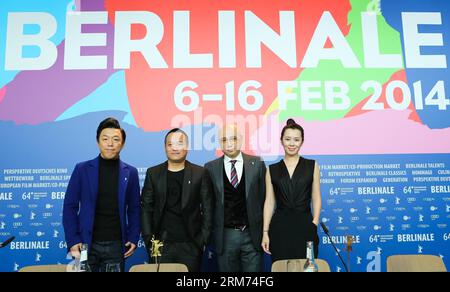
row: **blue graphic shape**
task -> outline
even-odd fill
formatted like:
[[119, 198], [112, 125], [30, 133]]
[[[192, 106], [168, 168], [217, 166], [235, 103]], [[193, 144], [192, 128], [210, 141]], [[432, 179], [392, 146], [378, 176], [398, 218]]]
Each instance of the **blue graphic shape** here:
[[112, 75], [103, 85], [98, 88], [91, 94], [78, 102], [67, 110], [60, 116], [55, 121], [61, 121], [93, 112], [112, 111], [119, 111], [127, 113], [123, 121], [131, 125], [135, 126], [137, 125], [133, 116], [129, 105], [126, 87], [125, 74], [123, 70]]
[[[394, 1], [388, 0], [381, 0], [381, 8], [383, 15], [388, 23], [401, 34], [403, 50], [405, 51], [402, 17], [402, 12], [428, 12], [441, 13], [442, 25], [419, 25], [418, 29], [420, 33], [439, 33], [443, 35], [443, 40], [444, 46], [440, 47], [435, 46], [431, 47], [421, 47], [421, 54], [426, 55], [445, 55], [447, 58], [447, 68], [443, 69], [418, 69], [406, 68], [407, 79], [411, 89], [413, 89], [413, 84], [418, 81], [422, 81], [423, 98], [425, 98], [439, 80], [443, 80], [446, 87], [450, 86], [450, 71], [448, 67], [450, 64], [450, 6], [448, 0], [432, 0], [428, 1], [416, 0], [398, 0]], [[423, 110], [418, 110], [417, 112], [423, 123], [432, 129], [441, 129], [450, 127], [450, 105], [448, 105], [446, 110], [441, 110], [436, 106], [425, 105]], [[450, 98], [450, 92], [447, 87], [445, 97]]]

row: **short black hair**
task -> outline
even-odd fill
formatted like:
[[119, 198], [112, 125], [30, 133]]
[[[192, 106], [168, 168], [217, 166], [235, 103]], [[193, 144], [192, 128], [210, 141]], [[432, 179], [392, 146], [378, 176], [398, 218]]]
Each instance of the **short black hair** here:
[[97, 131], [96, 138], [98, 143], [99, 141], [100, 135], [103, 130], [106, 129], [110, 128], [115, 129], [119, 129], [121, 132], [123, 141], [125, 144], [126, 138], [126, 133], [124, 129], [122, 128], [121, 127], [119, 122], [117, 119], [110, 117], [108, 117], [100, 123], [97, 129]]
[[304, 141], [304, 131], [303, 127], [296, 123], [295, 120], [291, 119], [290, 119], [286, 122], [286, 126], [283, 129], [281, 133], [281, 137], [280, 139], [282, 140], [284, 136], [286, 130], [291, 129], [298, 130], [301, 132], [301, 136], [303, 143]]
[[187, 134], [182, 130], [179, 128], [175, 128], [171, 130], [166, 134], [164, 142], [164, 145], [168, 144], [167, 143], [168, 136], [173, 133], [174, 133], [178, 132], [183, 134], [186, 138], [187, 143], [189, 143], [189, 139]]

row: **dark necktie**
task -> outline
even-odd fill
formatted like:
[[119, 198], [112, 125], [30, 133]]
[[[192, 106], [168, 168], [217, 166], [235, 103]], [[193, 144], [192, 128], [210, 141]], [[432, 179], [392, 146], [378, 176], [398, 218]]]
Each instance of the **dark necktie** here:
[[237, 188], [239, 183], [236, 169], [235, 165], [237, 161], [235, 160], [231, 160], [231, 177], [230, 181], [233, 187], [236, 188]]

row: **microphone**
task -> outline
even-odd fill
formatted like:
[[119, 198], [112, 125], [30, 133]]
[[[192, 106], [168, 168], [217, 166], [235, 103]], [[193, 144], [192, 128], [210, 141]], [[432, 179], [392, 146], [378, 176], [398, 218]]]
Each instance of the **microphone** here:
[[322, 222], [320, 222], [320, 224], [322, 228], [326, 235], [329, 235], [329, 231], [325, 224]]
[[6, 242], [0, 243], [0, 248], [3, 248], [9, 245], [15, 238], [14, 236], [10, 238], [5, 241]]
[[339, 252], [334, 244], [330, 235], [329, 236], [329, 231], [325, 224], [322, 222], [320, 222], [320, 224], [323, 230], [328, 237], [331, 243], [340, 259], [344, 267], [346, 272], [348, 272], [348, 268], [341, 256]]

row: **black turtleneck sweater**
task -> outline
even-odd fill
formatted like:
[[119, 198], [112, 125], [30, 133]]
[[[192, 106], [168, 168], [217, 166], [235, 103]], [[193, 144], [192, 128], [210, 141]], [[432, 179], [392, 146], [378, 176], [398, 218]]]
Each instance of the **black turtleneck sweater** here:
[[93, 240], [98, 242], [107, 241], [121, 241], [121, 232], [119, 210], [118, 194], [119, 180], [119, 159], [111, 160], [105, 160], [100, 155], [99, 164], [99, 179], [98, 194], [94, 225]]

